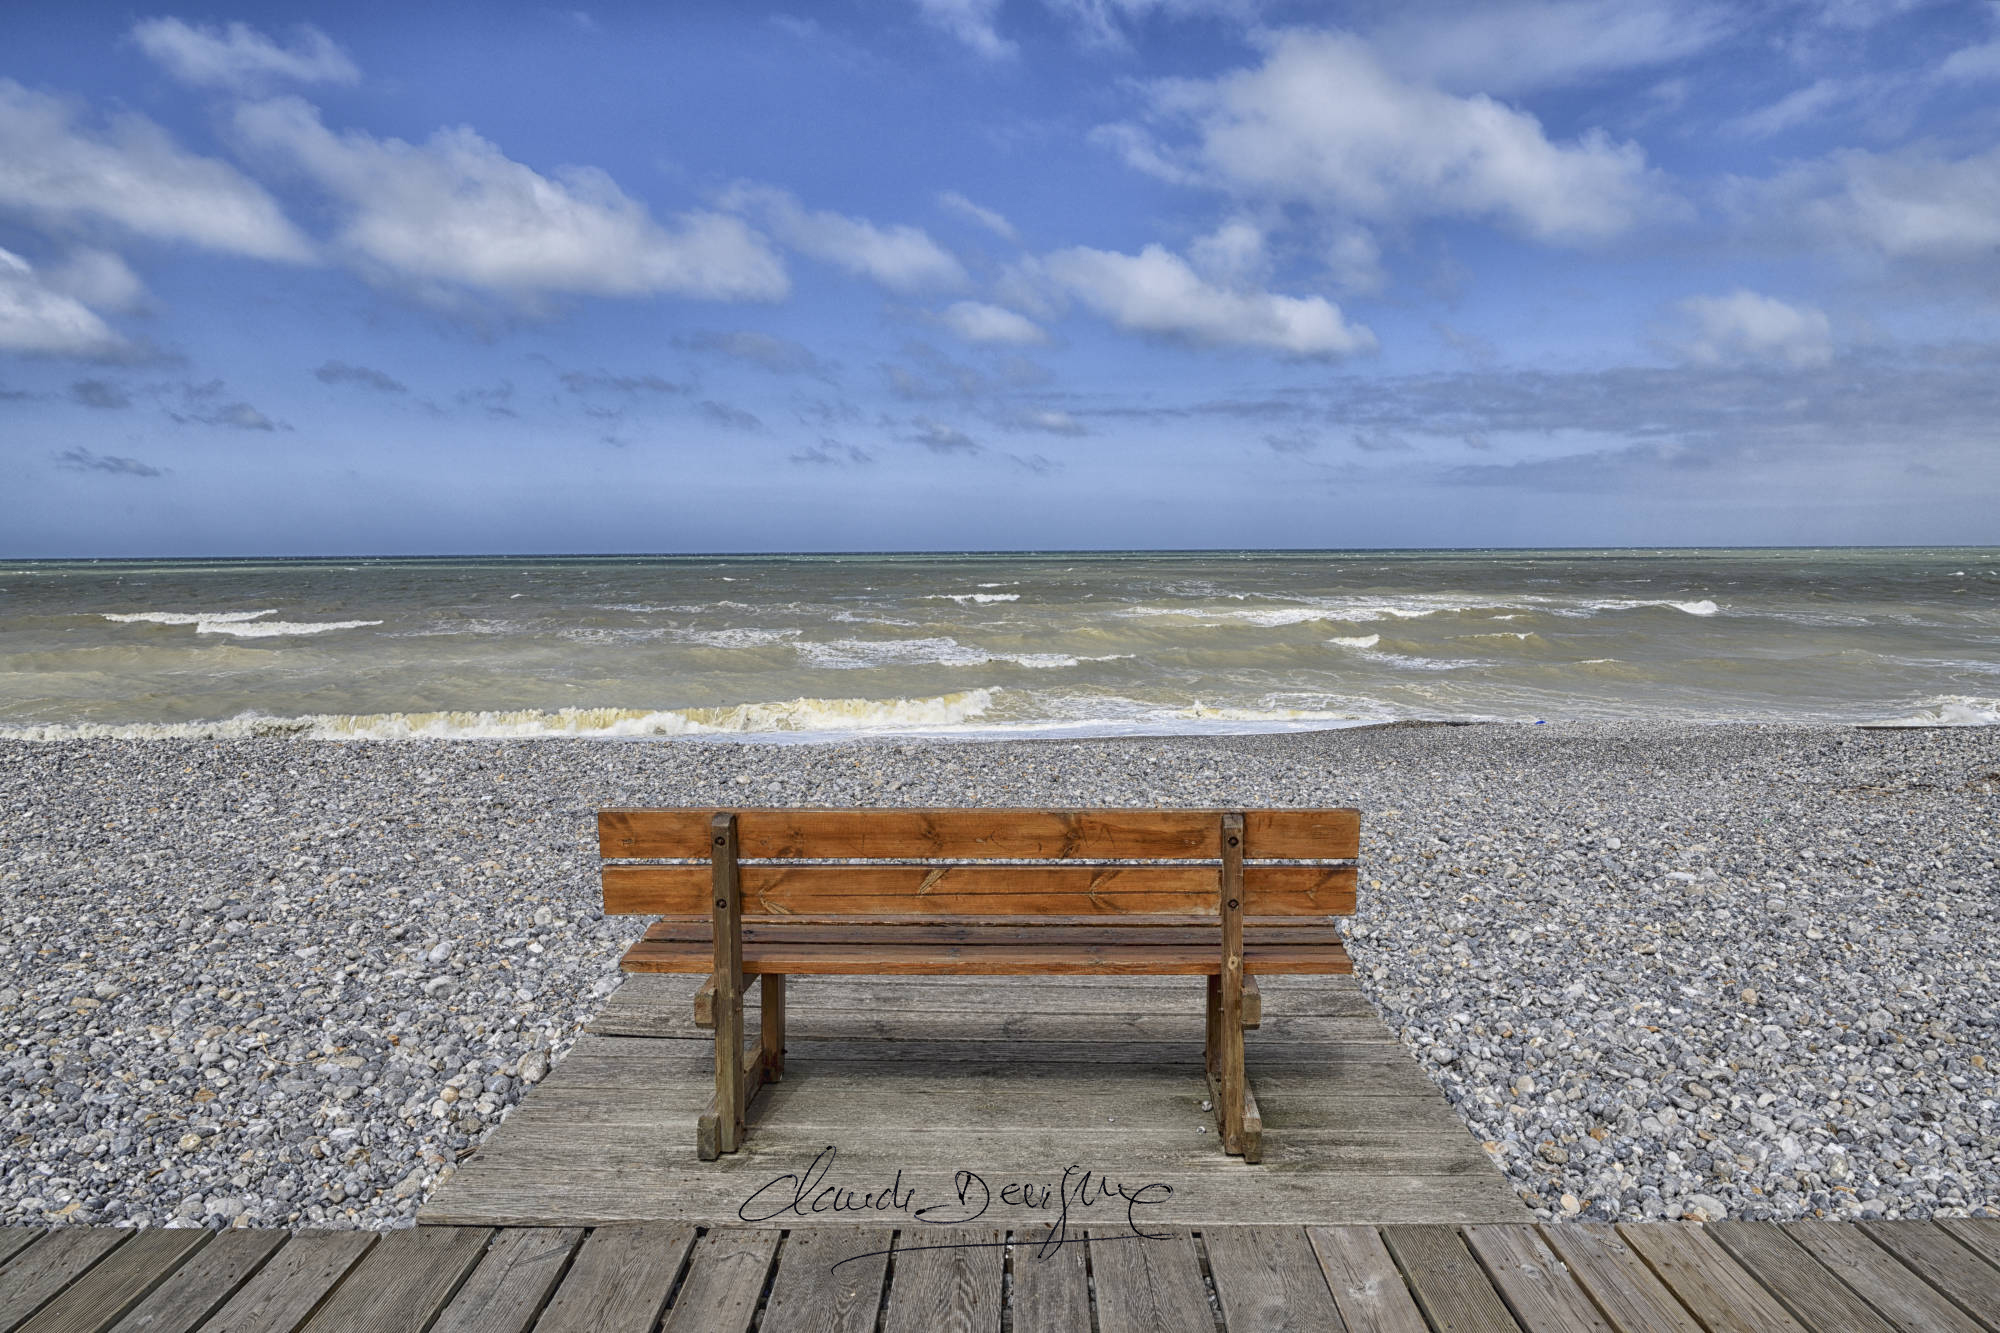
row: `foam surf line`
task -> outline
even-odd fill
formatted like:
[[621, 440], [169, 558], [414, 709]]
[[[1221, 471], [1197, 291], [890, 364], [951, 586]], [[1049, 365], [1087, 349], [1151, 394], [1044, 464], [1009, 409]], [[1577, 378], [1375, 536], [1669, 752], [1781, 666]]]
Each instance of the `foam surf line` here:
[[197, 634], [221, 634], [245, 638], [285, 637], [312, 635], [336, 631], [377, 626], [385, 623], [380, 620], [352, 620], [333, 622], [202, 622], [195, 626]]
[[103, 620], [117, 623], [150, 623], [170, 626], [236, 624], [257, 620], [275, 614], [275, 608], [258, 611], [232, 612], [164, 612], [100, 613]]

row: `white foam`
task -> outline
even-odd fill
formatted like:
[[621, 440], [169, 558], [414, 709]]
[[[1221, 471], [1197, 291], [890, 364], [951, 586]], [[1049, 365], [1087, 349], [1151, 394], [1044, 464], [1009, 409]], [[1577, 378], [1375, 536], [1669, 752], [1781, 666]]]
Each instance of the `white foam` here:
[[225, 622], [207, 621], [196, 624], [196, 632], [202, 634], [216, 633], [246, 638], [302, 636], [381, 625], [382, 620], [351, 620], [332, 622]]
[[102, 619], [119, 623], [151, 623], [171, 626], [237, 624], [256, 620], [275, 614], [274, 608], [260, 611], [234, 612], [168, 612], [102, 613]]
[[801, 657], [816, 668], [840, 670], [917, 665], [968, 667], [1004, 662], [1032, 669], [1057, 669], [1077, 666], [1084, 660], [1101, 661], [1130, 655], [1084, 658], [1061, 653], [1004, 653], [964, 645], [948, 637], [876, 641], [847, 639], [828, 642], [806, 642], [795, 645]]
[[2000, 725], [2000, 699], [1965, 696], [1938, 696], [1918, 706], [1912, 713], [1899, 717], [1859, 724], [1868, 727], [1980, 727]]
[[1020, 593], [1001, 593], [975, 592], [971, 593], [937, 594], [927, 595], [921, 600], [951, 600], [961, 605], [972, 603], [980, 604], [1014, 602], [1020, 600]]
[[1663, 607], [1675, 609], [1692, 616], [1711, 617], [1720, 613], [1720, 607], [1714, 601], [1705, 599], [1694, 601], [1614, 599], [1586, 602], [1580, 610], [1571, 611], [1556, 607], [1549, 608], [1557, 614], [1568, 615], [1587, 615], [1600, 610], [1626, 610]]
[[798, 629], [770, 629], [751, 627], [739, 627], [708, 631], [686, 631], [677, 636], [687, 641], [718, 648], [741, 649], [769, 646], [798, 637], [803, 632]]
[[279, 718], [248, 714], [220, 721], [164, 724], [82, 724], [0, 729], [0, 739], [17, 741], [227, 739], [286, 736], [319, 740], [639, 738], [680, 736], [930, 731], [959, 728], [988, 711], [998, 690], [980, 689], [933, 697], [880, 700], [807, 698], [719, 707], [658, 710], [599, 708], [332, 715]]
[[1360, 649], [1374, 648], [1380, 641], [1380, 636], [1376, 634], [1369, 635], [1346, 637], [1335, 637], [1328, 640], [1330, 644]]

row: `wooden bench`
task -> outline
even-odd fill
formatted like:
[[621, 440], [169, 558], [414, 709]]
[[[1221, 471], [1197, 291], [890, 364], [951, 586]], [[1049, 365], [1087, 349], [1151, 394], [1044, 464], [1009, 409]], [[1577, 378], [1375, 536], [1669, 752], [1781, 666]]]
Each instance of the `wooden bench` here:
[[[1354, 909], [1360, 814], [1353, 809], [1248, 811], [905, 809], [898, 810], [618, 809], [598, 815], [605, 912], [660, 917], [621, 961], [625, 972], [709, 974], [696, 999], [696, 1021], [716, 1032], [716, 1095], [696, 1129], [702, 1160], [738, 1150], [757, 1088], [783, 1073], [787, 975], [1199, 975], [1207, 979], [1206, 1066], [1223, 1149], [1253, 1163], [1261, 1158], [1262, 1118], [1245, 1075], [1243, 1029], [1260, 1020], [1257, 974], [1332, 974], [1352, 971], [1334, 919]], [[758, 1047], [745, 1051], [744, 991], [753, 979], [762, 989]]]

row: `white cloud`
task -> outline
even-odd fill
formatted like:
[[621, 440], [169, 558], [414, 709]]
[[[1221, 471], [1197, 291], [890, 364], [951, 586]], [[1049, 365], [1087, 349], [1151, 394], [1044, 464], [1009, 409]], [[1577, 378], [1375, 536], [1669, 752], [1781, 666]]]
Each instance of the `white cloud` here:
[[624, 297], [663, 293], [711, 299], [777, 299], [789, 285], [780, 257], [738, 219], [707, 211], [686, 212], [664, 227], [600, 169], [564, 166], [547, 177], [510, 158], [469, 128], [441, 129], [423, 144], [327, 130], [315, 109], [295, 97], [239, 106], [235, 126], [245, 143], [288, 160], [341, 204], [345, 214], [337, 244], [377, 280], [412, 282], [427, 299], [448, 300], [455, 286], [482, 289], [526, 299], [546, 292]]
[[752, 214], [788, 246], [901, 293], [962, 287], [969, 281], [960, 263], [919, 228], [907, 225], [883, 226], [829, 211], [804, 210], [788, 191], [740, 183], [725, 193], [720, 202], [724, 208]]
[[[1619, 233], [1659, 200], [1637, 145], [1615, 144], [1597, 130], [1567, 144], [1551, 142], [1534, 116], [1483, 96], [1462, 97], [1404, 79], [1386, 69], [1363, 41], [1347, 34], [1293, 31], [1264, 37], [1263, 63], [1210, 80], [1170, 80], [1154, 85], [1155, 102], [1163, 115], [1191, 123], [1198, 138], [1189, 155], [1210, 180], [1254, 196], [1319, 205], [1347, 216], [1376, 220], [1429, 216], [1490, 217], [1544, 241], [1590, 241]], [[1151, 170], [1146, 152], [1127, 150], [1128, 162]]]
[[1264, 292], [1235, 292], [1205, 281], [1184, 260], [1158, 245], [1149, 245], [1136, 256], [1081, 247], [1059, 251], [1042, 262], [1046, 272], [1084, 304], [1128, 331], [1179, 338], [1200, 343], [1250, 345], [1304, 358], [1330, 359], [1374, 350], [1378, 343], [1369, 329], [1347, 323], [1338, 307], [1321, 297], [1296, 298]]
[[308, 24], [299, 28], [291, 46], [283, 46], [244, 23], [195, 26], [175, 17], [161, 17], [138, 22], [131, 35], [146, 55], [181, 82], [196, 86], [248, 91], [268, 86], [274, 82], [354, 84], [361, 74], [345, 53], [324, 33]]
[[1511, 93], [1579, 83], [1621, 71], [1670, 63], [1698, 53], [1726, 35], [1731, 27], [1725, 7], [1655, 0], [1518, 0], [1477, 6], [1406, 5], [1393, 8], [1394, 19], [1370, 33], [1385, 62], [1409, 77], [1460, 92]]
[[1680, 302], [1677, 309], [1693, 324], [1692, 333], [1676, 348], [1685, 359], [1700, 365], [1727, 365], [1748, 362], [1781, 362], [1800, 368], [1825, 366], [1833, 357], [1830, 322], [1824, 312], [1812, 306], [1797, 306], [1742, 288], [1723, 297], [1693, 297]]
[[973, 202], [958, 192], [949, 191], [938, 194], [938, 204], [971, 220], [1010, 242], [1018, 242], [1019, 237], [1015, 228], [1002, 214]]
[[1016, 45], [998, 35], [996, 23], [1001, 0], [915, 0], [919, 13], [935, 27], [955, 38], [980, 55], [989, 59], [1005, 59], [1016, 54]]
[[1025, 345], [1047, 342], [1047, 334], [1040, 326], [1020, 314], [1002, 307], [975, 301], [959, 301], [948, 307], [942, 317], [946, 325], [961, 337], [971, 342]]
[[160, 126], [138, 114], [117, 114], [100, 131], [81, 124], [81, 108], [75, 103], [33, 92], [10, 80], [0, 79], [0, 211], [19, 213], [45, 225], [67, 228], [104, 220], [139, 235], [272, 260], [304, 261], [312, 257], [312, 246], [287, 220], [272, 197], [228, 164], [184, 152]]
[[1724, 191], [1738, 209], [1762, 221], [1809, 231], [1836, 242], [1859, 247], [1896, 259], [1965, 260], [1986, 264], [2000, 244], [2000, 148], [1954, 160], [1920, 147], [1891, 153], [1844, 150], [1763, 181], [1735, 181]]
[[1753, 139], [1767, 138], [1816, 120], [1829, 110], [1852, 96], [1854, 90], [1846, 81], [1822, 78], [1807, 86], [1796, 90], [1773, 103], [1728, 122], [1726, 128], [1734, 134]]
[[1247, 220], [1236, 219], [1223, 223], [1215, 232], [1197, 238], [1188, 246], [1188, 256], [1193, 265], [1205, 278], [1226, 286], [1239, 287], [1261, 283], [1269, 273], [1270, 261], [1262, 228]]
[[2000, 79], [2000, 40], [1963, 48], [1953, 53], [1940, 66], [1938, 73], [1944, 79], [1957, 82], [1978, 82]]
[[100, 318], [74, 296], [52, 289], [26, 260], [8, 250], [0, 249], [0, 351], [55, 356], [100, 357], [119, 353], [127, 346]]
[[73, 251], [63, 262], [45, 271], [42, 277], [51, 288], [75, 297], [90, 306], [129, 312], [139, 307], [145, 295], [143, 284], [121, 257], [111, 252], [86, 247]]
[[1388, 275], [1382, 264], [1380, 246], [1372, 232], [1357, 226], [1336, 227], [1326, 246], [1325, 256], [1328, 272], [1341, 289], [1351, 294], [1372, 295], [1387, 287]]

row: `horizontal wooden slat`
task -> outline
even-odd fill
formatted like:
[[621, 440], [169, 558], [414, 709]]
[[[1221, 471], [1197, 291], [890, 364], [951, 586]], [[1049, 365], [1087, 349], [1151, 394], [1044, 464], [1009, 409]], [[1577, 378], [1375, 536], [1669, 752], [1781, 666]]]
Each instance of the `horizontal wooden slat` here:
[[[1201, 975], [1219, 973], [1221, 956], [1215, 941], [1199, 944], [1097, 945], [1064, 943], [920, 944], [746, 943], [742, 946], [745, 971], [789, 975]], [[1341, 944], [1245, 944], [1245, 970], [1255, 974], [1333, 974], [1353, 971]], [[713, 970], [713, 950], [705, 943], [641, 941], [630, 949], [620, 964], [628, 972], [697, 973]]]
[[[1213, 916], [1217, 910], [1217, 872], [1198, 866], [813, 866], [743, 865], [740, 870], [745, 915], [862, 914], [1029, 915], [1180, 914]], [[1251, 915], [1319, 917], [1352, 914], [1356, 898], [1353, 866], [1252, 866], [1245, 869], [1245, 911]], [[710, 904], [711, 871], [703, 865], [606, 865], [603, 869], [604, 911], [612, 915], [696, 915]]]
[[[1211, 859], [1219, 856], [1220, 812], [1192, 810], [1012, 810], [1008, 809], [794, 810], [738, 810], [741, 858], [1128, 859]], [[1360, 815], [1353, 809], [1253, 811], [1246, 813], [1246, 856], [1267, 859], [1346, 859], [1358, 856]], [[709, 856], [710, 822], [717, 808], [658, 810], [605, 810], [599, 812], [600, 854], [606, 858], [700, 859]]]
[[[1087, 924], [1054, 927], [1038, 922], [1023, 925], [1018, 917], [1003, 924], [974, 925], [955, 917], [890, 924], [867, 920], [843, 922], [797, 923], [787, 920], [744, 921], [744, 943], [929, 944], [990, 944], [1058, 942], [1121, 947], [1154, 944], [1219, 944], [1219, 924], [1212, 919], [1204, 926], [1170, 925], [1137, 927]], [[1337, 927], [1309, 924], [1260, 931], [1246, 927], [1246, 938], [1255, 942], [1305, 945], [1340, 944], [1343, 936]], [[712, 944], [712, 922], [677, 917], [653, 924], [643, 938], [662, 943]]]

